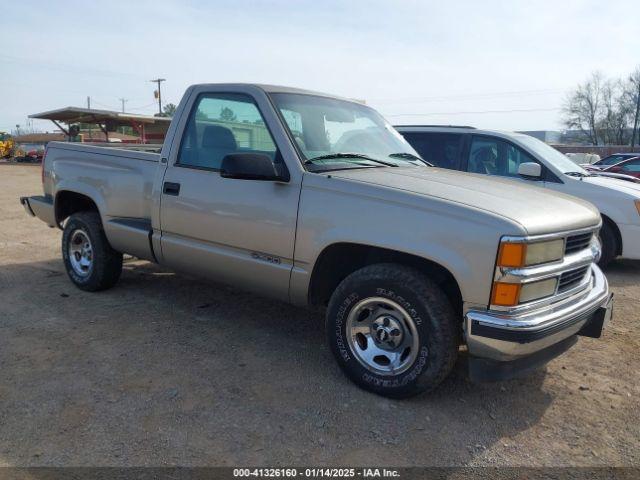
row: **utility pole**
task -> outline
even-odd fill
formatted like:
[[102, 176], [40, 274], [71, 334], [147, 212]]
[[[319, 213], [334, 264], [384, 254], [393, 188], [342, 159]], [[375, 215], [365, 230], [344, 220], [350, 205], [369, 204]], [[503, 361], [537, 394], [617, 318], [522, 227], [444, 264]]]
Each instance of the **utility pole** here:
[[[122, 113], [125, 113], [125, 104], [128, 100], [124, 98], [120, 98], [119, 100], [121, 101], [122, 107]], [[123, 125], [121, 128], [121, 133], [124, 134], [125, 132], [125, 128]]]
[[162, 115], [162, 110], [161, 89], [161, 82], [166, 81], [166, 79], [160, 78], [156, 78], [158, 79], [150, 80], [150, 81], [154, 83], [157, 83], [158, 86], [157, 93], [158, 102], [159, 114]]
[[[640, 75], [636, 74], [636, 79], [632, 76], [630, 79], [632, 83], [634, 83], [637, 89], [636, 96], [636, 108], [634, 120], [634, 124], [632, 134], [631, 145], [632, 149], [635, 145], [636, 137], [638, 133], [638, 126], [640, 114]], [[640, 73], [639, 69], [636, 73]]]
[[[87, 109], [91, 110], [91, 101], [90, 96], [87, 96]], [[89, 123], [89, 139], [92, 140], [93, 140], [92, 135], [92, 125], [93, 124]]]

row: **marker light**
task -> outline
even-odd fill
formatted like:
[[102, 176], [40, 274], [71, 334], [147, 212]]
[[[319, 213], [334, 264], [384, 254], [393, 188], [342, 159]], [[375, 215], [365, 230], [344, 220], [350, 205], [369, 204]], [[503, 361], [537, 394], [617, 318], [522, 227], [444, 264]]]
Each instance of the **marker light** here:
[[505, 243], [507, 242], [501, 244], [498, 259], [498, 266], [505, 267], [522, 267], [525, 263], [527, 245], [523, 243]]
[[494, 282], [491, 301], [492, 305], [505, 306], [509, 307], [512, 306], [516, 306], [519, 302], [520, 291], [521, 285], [512, 283]]

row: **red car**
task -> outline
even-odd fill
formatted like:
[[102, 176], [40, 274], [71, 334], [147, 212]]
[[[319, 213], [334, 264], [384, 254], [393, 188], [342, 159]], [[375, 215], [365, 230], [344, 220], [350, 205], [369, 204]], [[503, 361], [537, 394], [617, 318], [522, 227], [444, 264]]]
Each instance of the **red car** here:
[[632, 176], [640, 179], [640, 156], [625, 160], [603, 169], [602, 172], [618, 173]]
[[37, 163], [42, 161], [44, 154], [44, 146], [37, 144], [22, 144], [18, 146], [19, 153], [15, 158], [17, 162], [33, 162]]

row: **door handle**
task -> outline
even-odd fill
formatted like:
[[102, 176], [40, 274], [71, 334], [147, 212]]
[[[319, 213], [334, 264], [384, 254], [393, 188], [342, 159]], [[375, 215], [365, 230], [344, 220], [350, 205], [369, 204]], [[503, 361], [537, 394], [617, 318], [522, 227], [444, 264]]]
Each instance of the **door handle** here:
[[180, 184], [178, 183], [168, 182], [164, 182], [163, 189], [163, 193], [167, 195], [169, 195], [178, 196], [180, 191]]

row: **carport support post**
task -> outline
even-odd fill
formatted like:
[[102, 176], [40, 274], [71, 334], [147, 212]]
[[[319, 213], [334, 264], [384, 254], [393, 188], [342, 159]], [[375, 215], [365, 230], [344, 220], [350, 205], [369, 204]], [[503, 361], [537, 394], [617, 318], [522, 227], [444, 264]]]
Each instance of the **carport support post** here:
[[93, 116], [94, 121], [102, 131], [105, 135], [105, 140], [108, 144], [109, 138], [108, 140], [108, 135], [107, 126], [105, 122], [104, 128], [102, 124], [96, 121], [95, 116]]
[[67, 135], [69, 143], [70, 141], [71, 143], [71, 138], [68, 130], [64, 129], [56, 120], [50, 120], [66, 135]]
[[99, 128], [100, 128], [105, 135], [105, 141], [108, 143], [109, 140], [108, 133], [106, 126], [106, 123], [104, 127], [102, 124], [98, 123]]

